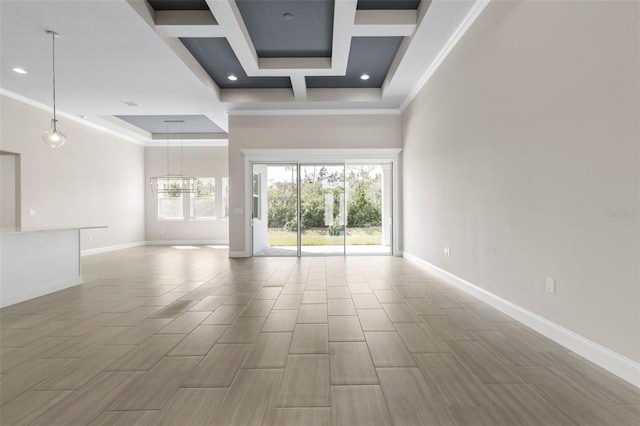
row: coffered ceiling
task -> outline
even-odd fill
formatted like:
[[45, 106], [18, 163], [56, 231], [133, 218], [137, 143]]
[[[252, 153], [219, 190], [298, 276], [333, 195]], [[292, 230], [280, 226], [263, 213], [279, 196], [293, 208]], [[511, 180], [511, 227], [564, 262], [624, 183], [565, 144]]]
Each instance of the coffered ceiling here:
[[[162, 134], [165, 120], [178, 119], [185, 121], [185, 133], [192, 133], [192, 139], [224, 139], [229, 114], [326, 113], [372, 113], [397, 112], [406, 105], [481, 11], [488, 0], [89, 0], [55, 0], [35, 1], [1, 0], [0, 5], [1, 86], [4, 93], [29, 102], [51, 105], [51, 42], [45, 31], [51, 29], [61, 34], [56, 45], [58, 108], [69, 117], [83, 120], [143, 143], [153, 144], [154, 135]], [[17, 74], [11, 70], [16, 67], [24, 68], [28, 74]]]

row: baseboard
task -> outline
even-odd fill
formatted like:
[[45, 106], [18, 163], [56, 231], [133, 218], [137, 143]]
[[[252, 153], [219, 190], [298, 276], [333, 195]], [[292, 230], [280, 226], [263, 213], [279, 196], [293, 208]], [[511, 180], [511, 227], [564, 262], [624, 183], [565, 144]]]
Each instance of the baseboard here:
[[16, 294], [6, 297], [4, 293], [0, 299], [0, 308], [2, 308], [52, 293], [77, 285], [82, 284], [83, 281], [82, 277], [78, 277], [71, 280], [68, 280], [46, 285], [36, 288], [30, 288], [26, 291]]
[[246, 258], [251, 256], [250, 252], [246, 251], [230, 251], [229, 253], [229, 257], [232, 258]]
[[493, 294], [452, 274], [412, 254], [404, 252], [402, 257], [423, 267], [443, 280], [481, 300], [509, 316], [601, 367], [635, 386], [640, 388], [640, 364], [610, 350], [590, 340], [552, 322], [509, 301]]
[[142, 246], [146, 245], [144, 241], [139, 241], [137, 242], [126, 243], [122, 244], [109, 246], [92, 249], [82, 250], [80, 255], [83, 256], [92, 255], [102, 253], [119, 250], [129, 248]]
[[168, 246], [177, 245], [227, 245], [229, 244], [228, 240], [153, 240], [149, 241], [146, 241], [146, 245], [155, 246], [170, 245]]

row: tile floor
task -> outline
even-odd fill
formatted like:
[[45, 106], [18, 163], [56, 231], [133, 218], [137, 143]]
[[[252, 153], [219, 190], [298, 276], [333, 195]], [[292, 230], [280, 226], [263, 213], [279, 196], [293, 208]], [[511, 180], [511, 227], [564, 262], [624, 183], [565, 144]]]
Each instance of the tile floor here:
[[227, 250], [205, 246], [183, 251], [168, 247], [141, 247], [82, 258], [85, 284], [0, 310], [0, 423], [4, 425], [57, 425], [367, 425], [640, 425], [640, 391], [399, 257], [339, 257], [227, 259]]

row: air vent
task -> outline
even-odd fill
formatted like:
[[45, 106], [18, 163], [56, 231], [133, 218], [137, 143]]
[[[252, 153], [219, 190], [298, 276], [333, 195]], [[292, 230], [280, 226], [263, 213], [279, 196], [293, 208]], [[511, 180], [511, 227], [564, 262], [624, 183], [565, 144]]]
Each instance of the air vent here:
[[129, 107], [140, 107], [140, 105], [134, 101], [122, 101], [123, 104]]

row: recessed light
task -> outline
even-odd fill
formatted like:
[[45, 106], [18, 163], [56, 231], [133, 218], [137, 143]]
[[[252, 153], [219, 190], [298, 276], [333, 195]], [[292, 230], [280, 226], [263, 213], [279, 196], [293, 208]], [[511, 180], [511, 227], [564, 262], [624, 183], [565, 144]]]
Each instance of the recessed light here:
[[360, 77], [361, 80], [366, 80], [370, 79], [370, 75], [366, 74], [362, 74]]
[[18, 67], [14, 68], [13, 67], [13, 71], [19, 74], [27, 74], [27, 71], [22, 68]]
[[287, 21], [289, 21], [293, 20], [294, 17], [293, 14], [289, 13], [284, 13], [283, 15], [283, 19]]
[[228, 80], [233, 81], [239, 80], [238, 79], [238, 77], [232, 74], [227, 76]]

